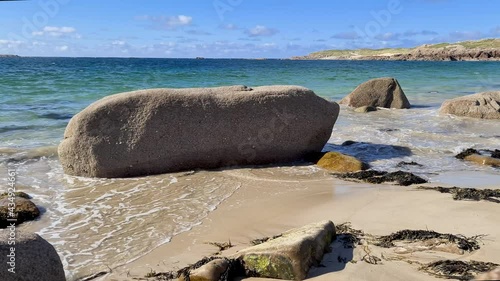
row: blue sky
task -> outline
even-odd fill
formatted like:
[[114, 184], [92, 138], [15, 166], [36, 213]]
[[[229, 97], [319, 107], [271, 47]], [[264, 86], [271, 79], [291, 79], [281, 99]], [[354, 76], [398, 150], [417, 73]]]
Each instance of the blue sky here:
[[242, 58], [285, 58], [325, 49], [381, 48], [386, 47], [411, 47], [427, 43], [450, 42], [500, 37], [500, 1], [484, 0], [371, 0], [347, 1], [235, 0], [38, 0], [28, 1], [0, 1], [0, 53], [16, 54], [26, 56], [159, 57], [189, 57]]

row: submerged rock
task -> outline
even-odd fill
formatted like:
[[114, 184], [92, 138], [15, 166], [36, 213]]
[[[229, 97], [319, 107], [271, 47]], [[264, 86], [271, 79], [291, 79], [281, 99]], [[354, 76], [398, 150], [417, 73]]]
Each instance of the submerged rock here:
[[249, 165], [290, 162], [301, 159], [310, 152], [320, 152], [330, 136], [339, 112], [339, 106], [318, 96], [311, 90], [296, 86], [269, 86], [250, 88], [243, 86], [182, 89], [151, 89], [112, 95], [94, 103], [73, 117], [67, 127], [58, 151], [65, 173], [78, 176], [114, 178], [148, 175], [194, 169], [207, 169], [238, 165]]
[[318, 166], [327, 170], [337, 172], [352, 172], [356, 171], [365, 170], [368, 168], [368, 164], [364, 163], [356, 158], [352, 156], [347, 155], [337, 152], [327, 152], [317, 163]]
[[376, 78], [378, 79], [373, 79], [361, 84], [352, 92], [347, 96], [342, 99], [339, 103], [358, 108], [363, 106], [372, 107], [395, 108], [397, 109], [410, 108], [410, 104], [401, 87], [395, 78]]
[[0, 201], [0, 228], [5, 228], [9, 226], [11, 222], [7, 221], [13, 217], [9, 210], [9, 203], [15, 203], [15, 208], [13, 214], [15, 219], [17, 219], [15, 223], [17, 225], [22, 223], [28, 221], [34, 220], [40, 216], [40, 212], [38, 208], [31, 200], [22, 197], [18, 197], [12, 198], [13, 202], [7, 197], [3, 197]]
[[486, 92], [469, 95], [447, 100], [443, 103], [440, 109], [440, 113], [467, 117], [487, 119], [500, 119], [500, 91], [495, 91], [493, 92]]
[[257, 277], [272, 278], [290, 280], [303, 280], [312, 265], [316, 265], [320, 263], [325, 252], [329, 251], [329, 246], [335, 238], [335, 229], [334, 224], [330, 221], [326, 221], [309, 225], [288, 231], [284, 233], [280, 237], [252, 247], [243, 250], [237, 254], [239, 259], [242, 260], [246, 270], [253, 273]]
[[[15, 273], [9, 272], [8, 269], [11, 268], [9, 256], [6, 258], [7, 262], [2, 262], [0, 266], [0, 280], [5, 281], [18, 281], [25, 280], [48, 281], [65, 281], [65, 275], [60, 257], [52, 245], [35, 233], [30, 233], [20, 229], [16, 229], [15, 236]], [[11, 252], [13, 245], [9, 243], [11, 235], [11, 231], [7, 229], [0, 230], [0, 252], [8, 256]]]
[[491, 157], [494, 158], [500, 158], [500, 150], [496, 149], [491, 153]]

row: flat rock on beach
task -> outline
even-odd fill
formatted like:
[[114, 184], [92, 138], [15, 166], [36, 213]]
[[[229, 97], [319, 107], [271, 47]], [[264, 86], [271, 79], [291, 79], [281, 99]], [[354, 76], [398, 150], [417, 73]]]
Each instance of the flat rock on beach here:
[[267, 86], [252, 88], [244, 86], [229, 86], [231, 87], [179, 89], [150, 89], [113, 95], [97, 101], [73, 117], [66, 128], [63, 140], [58, 149], [60, 161], [66, 174], [79, 176], [111, 178], [150, 175], [192, 169], [208, 169], [236, 165], [250, 165], [288, 162], [297, 160], [312, 152], [319, 152], [328, 140], [339, 112], [339, 106], [320, 97], [307, 88], [296, 86]]

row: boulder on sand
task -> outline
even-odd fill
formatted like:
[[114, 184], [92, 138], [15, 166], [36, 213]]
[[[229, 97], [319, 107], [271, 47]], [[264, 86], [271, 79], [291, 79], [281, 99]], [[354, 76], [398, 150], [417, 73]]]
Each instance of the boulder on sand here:
[[339, 105], [317, 96], [312, 90], [296, 86], [268, 86], [252, 88], [244, 86], [229, 86], [230, 87], [182, 89], [150, 89], [119, 94], [106, 97], [92, 104], [70, 120], [58, 150], [60, 161], [66, 174], [78, 176], [114, 178], [157, 174], [192, 169], [207, 169], [227, 166], [281, 163], [297, 160], [312, 152], [320, 152], [330, 136], [339, 112]]
[[[0, 231], [0, 251], [5, 258], [6, 262], [2, 262], [0, 268], [0, 280], [5, 281], [22, 281], [26, 280], [47, 281], [65, 281], [66, 279], [61, 260], [53, 246], [37, 234], [26, 232], [20, 229], [15, 230], [14, 240], [11, 239], [12, 235], [11, 229], [4, 229]], [[12, 255], [14, 251], [13, 258], [7, 255]], [[15, 240], [15, 245], [11, 243]]]
[[444, 114], [450, 114], [460, 116], [487, 119], [500, 119], [500, 91], [494, 91], [492, 92], [486, 92], [469, 95], [447, 100], [443, 103], [439, 111]]
[[395, 78], [376, 78], [378, 79], [373, 79], [361, 84], [352, 92], [341, 100], [339, 103], [342, 104], [357, 108], [365, 106], [402, 109], [410, 108], [410, 104], [401, 87]]
[[237, 254], [238, 258], [243, 261], [244, 268], [258, 277], [282, 279], [289, 280], [304, 280], [311, 266], [319, 264], [335, 238], [335, 229], [334, 225], [330, 220], [318, 223], [312, 224], [285, 232], [279, 237], [241, 251]]

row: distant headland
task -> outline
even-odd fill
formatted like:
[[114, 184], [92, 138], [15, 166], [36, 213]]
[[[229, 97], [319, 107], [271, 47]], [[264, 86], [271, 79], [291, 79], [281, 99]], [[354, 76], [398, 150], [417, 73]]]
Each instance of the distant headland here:
[[18, 55], [4, 54], [0, 54], [0, 58], [12, 58], [19, 57]]
[[312, 53], [306, 56], [292, 57], [292, 59], [301, 60], [381, 60], [410, 61], [500, 61], [500, 39], [486, 39], [477, 41], [469, 41], [453, 43], [428, 44], [413, 48], [360, 49], [356, 50], [326, 50]]

